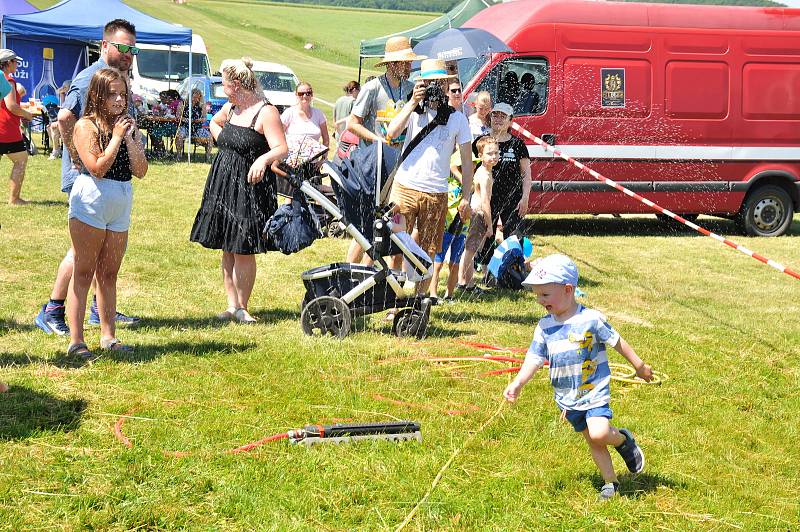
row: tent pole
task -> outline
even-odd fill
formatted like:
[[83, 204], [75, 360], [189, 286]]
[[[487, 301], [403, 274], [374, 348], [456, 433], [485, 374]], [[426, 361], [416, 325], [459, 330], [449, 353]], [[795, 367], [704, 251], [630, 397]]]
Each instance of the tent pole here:
[[359, 85], [361, 84], [362, 64], [363, 60], [363, 56], [360, 55], [359, 58], [358, 80]]
[[6, 34], [3, 30], [1, 37], [0, 38], [0, 47], [5, 48], [6, 48]]
[[188, 129], [188, 140], [189, 142], [187, 152], [187, 164], [191, 162], [192, 144], [192, 94], [193, 90], [192, 67], [192, 46], [190, 41], [188, 60], [189, 72], [188, 93], [188, 106], [189, 112], [187, 125]]
[[172, 50], [172, 45], [169, 45], [168, 50], [168, 57], [167, 74], [168, 90], [171, 89], [171, 83], [172, 65], [171, 58], [173, 57], [171, 56]]

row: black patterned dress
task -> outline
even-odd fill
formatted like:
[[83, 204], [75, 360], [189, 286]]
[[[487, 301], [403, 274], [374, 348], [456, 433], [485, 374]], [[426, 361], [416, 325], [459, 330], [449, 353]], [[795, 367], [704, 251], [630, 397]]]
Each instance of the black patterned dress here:
[[229, 122], [235, 108], [231, 107], [228, 118], [217, 139], [219, 151], [213, 162], [209, 172], [201, 203], [192, 228], [190, 240], [212, 249], [218, 249], [237, 254], [254, 254], [274, 250], [261, 235], [267, 221], [277, 209], [277, 200], [274, 175], [268, 169], [263, 179], [255, 185], [248, 183], [247, 176], [250, 167], [257, 158], [271, 149], [263, 134], [255, 131], [255, 125], [260, 112], [256, 113], [249, 127], [235, 125]]

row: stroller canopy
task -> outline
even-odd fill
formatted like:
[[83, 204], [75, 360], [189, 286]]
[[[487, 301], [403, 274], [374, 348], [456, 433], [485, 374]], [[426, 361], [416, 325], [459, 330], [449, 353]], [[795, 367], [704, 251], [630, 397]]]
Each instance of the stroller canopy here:
[[[383, 187], [389, 178], [396, 164], [400, 151], [381, 143], [373, 143], [372, 145], [360, 147], [351, 153], [350, 157], [342, 161], [337, 169], [341, 183], [333, 179], [332, 182], [338, 205], [346, 222], [352, 224], [361, 231], [368, 240], [372, 242], [373, 234], [372, 224], [374, 220], [376, 208], [376, 186]], [[378, 175], [378, 149], [382, 150], [382, 161], [380, 175]], [[379, 204], [384, 204], [387, 198], [382, 197]]]

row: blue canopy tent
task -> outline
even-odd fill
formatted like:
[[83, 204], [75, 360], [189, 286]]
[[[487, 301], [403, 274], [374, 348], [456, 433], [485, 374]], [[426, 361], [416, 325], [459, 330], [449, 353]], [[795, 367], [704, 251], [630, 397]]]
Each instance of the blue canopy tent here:
[[34, 6], [25, 0], [0, 0], [0, 15], [10, 14], [23, 14], [35, 12], [39, 10]]
[[[192, 29], [155, 18], [136, 10], [119, 0], [63, 0], [52, 7], [35, 13], [2, 16], [2, 46], [13, 49], [26, 60], [29, 70], [18, 69], [17, 78], [30, 91], [43, 74], [43, 48], [54, 48], [53, 63], [56, 83], [60, 85], [64, 80], [69, 79], [88, 64], [87, 44], [101, 41], [103, 29], [106, 23], [115, 18], [125, 19], [135, 25], [138, 43], [166, 45], [192, 45]], [[192, 72], [191, 55], [189, 53], [189, 77]]]
[[103, 26], [112, 18], [122, 18], [134, 24], [137, 29], [137, 42], [152, 44], [175, 45], [191, 45], [192, 29], [166, 22], [137, 11], [119, 0], [64, 0], [50, 8], [34, 13], [19, 15], [4, 15], [2, 26], [4, 36], [14, 36], [51, 37], [86, 42], [101, 41]]

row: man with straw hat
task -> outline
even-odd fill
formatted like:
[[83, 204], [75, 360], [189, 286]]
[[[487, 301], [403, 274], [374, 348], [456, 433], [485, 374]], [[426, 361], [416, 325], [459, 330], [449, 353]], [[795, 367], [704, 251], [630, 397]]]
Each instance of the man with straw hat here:
[[[432, 258], [441, 247], [448, 202], [448, 179], [450, 175], [450, 159], [455, 149], [459, 150], [462, 161], [471, 161], [471, 147], [472, 137], [468, 121], [465, 115], [449, 106], [446, 90], [450, 82], [457, 79], [455, 75], [448, 72], [443, 59], [426, 59], [421, 62], [420, 74], [409, 102], [389, 124], [388, 135], [395, 137], [405, 130], [406, 136], [402, 151], [410, 150], [396, 172], [392, 193], [392, 200], [404, 218], [409, 232], [416, 226], [419, 244]], [[469, 219], [473, 172], [472, 164], [465, 164], [462, 171], [462, 200], [457, 209], [463, 221]], [[418, 289], [428, 291], [424, 282]]]
[[[404, 36], [393, 36], [386, 41], [384, 58], [375, 66], [385, 66], [386, 72], [363, 85], [354, 103], [348, 122], [348, 130], [360, 138], [362, 147], [375, 141], [396, 144], [402, 143], [405, 137], [387, 138], [387, 126], [409, 98], [415, 86], [408, 80], [411, 70], [411, 63], [426, 57], [414, 54], [409, 38]], [[352, 263], [361, 261], [364, 251], [353, 239], [348, 250], [346, 260]]]
[[402, 138], [387, 139], [387, 128], [392, 119], [399, 111], [410, 96], [414, 86], [408, 79], [411, 71], [411, 63], [426, 57], [414, 54], [409, 38], [404, 36], [395, 36], [386, 40], [384, 57], [376, 66], [385, 66], [385, 74], [377, 77], [363, 86], [352, 108], [348, 129], [360, 137], [364, 143], [379, 141], [394, 144], [402, 142]]

